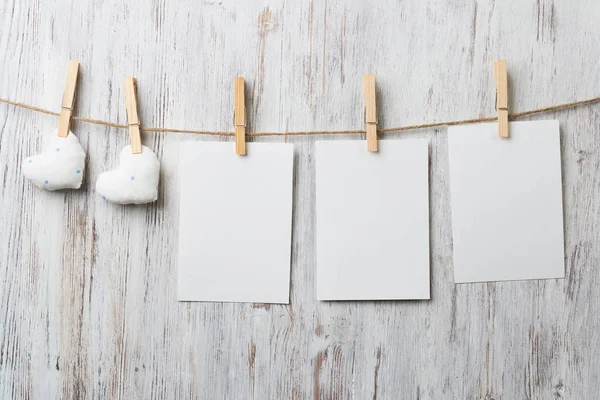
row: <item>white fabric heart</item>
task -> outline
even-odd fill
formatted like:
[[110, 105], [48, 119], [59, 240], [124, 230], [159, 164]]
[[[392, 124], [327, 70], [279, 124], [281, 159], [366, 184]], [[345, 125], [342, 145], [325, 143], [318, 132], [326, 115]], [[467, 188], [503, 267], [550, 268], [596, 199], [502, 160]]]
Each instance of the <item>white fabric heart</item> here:
[[37, 187], [51, 191], [63, 189], [78, 189], [81, 185], [83, 179], [86, 155], [76, 136], [71, 131], [66, 138], [58, 137], [58, 131], [57, 129], [44, 139], [45, 143], [44, 150], [40, 154], [27, 158], [23, 161], [22, 168], [24, 176], [33, 183]]
[[147, 146], [142, 146], [142, 152], [138, 154], [132, 154], [131, 150], [131, 146], [125, 146], [120, 153], [120, 163], [117, 169], [100, 174], [97, 180], [96, 187], [96, 191], [104, 198], [109, 201], [120, 204], [141, 204], [156, 201], [158, 194], [158, 188], [160, 169], [160, 163], [156, 155]]

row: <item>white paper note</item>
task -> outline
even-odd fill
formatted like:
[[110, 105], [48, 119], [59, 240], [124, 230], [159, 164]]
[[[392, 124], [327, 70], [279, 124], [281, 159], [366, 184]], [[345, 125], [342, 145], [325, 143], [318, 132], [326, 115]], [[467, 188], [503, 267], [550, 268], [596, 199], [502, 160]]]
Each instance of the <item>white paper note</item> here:
[[564, 249], [559, 121], [510, 122], [510, 138], [506, 139], [498, 136], [496, 123], [448, 127], [454, 265], [455, 283], [466, 282], [556, 278], [564, 278]]
[[180, 146], [180, 204], [178, 297], [179, 301], [203, 301], [289, 303], [291, 240], [293, 161], [293, 145], [277, 143], [247, 143], [247, 156], [235, 155], [235, 143], [209, 142], [182, 142]]
[[368, 153], [365, 141], [355, 140], [351, 141], [316, 141], [317, 285], [318, 300], [373, 300], [396, 299], [430, 299], [429, 263], [428, 144], [426, 140], [379, 140], [379, 153]]

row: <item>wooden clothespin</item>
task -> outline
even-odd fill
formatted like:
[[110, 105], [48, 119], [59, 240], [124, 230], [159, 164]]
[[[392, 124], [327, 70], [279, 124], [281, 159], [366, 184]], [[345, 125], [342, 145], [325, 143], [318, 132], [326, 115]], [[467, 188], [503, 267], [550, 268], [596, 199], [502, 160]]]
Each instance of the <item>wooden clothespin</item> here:
[[496, 85], [496, 106], [498, 117], [498, 133], [501, 138], [509, 138], [508, 107], [507, 69], [505, 60], [498, 60], [494, 62], [494, 70]]
[[378, 152], [377, 131], [377, 122], [378, 124], [376, 108], [376, 91], [375, 76], [372, 74], [364, 74], [362, 80], [365, 104], [365, 118], [366, 128], [367, 150], [370, 152]]
[[59, 121], [58, 136], [64, 138], [68, 136], [71, 122], [78, 74], [79, 63], [76, 61], [69, 61], [66, 83], [62, 103], [60, 117]]
[[140, 131], [140, 124], [138, 115], [136, 93], [136, 80], [132, 77], [127, 77], [124, 82], [125, 86], [126, 108], [132, 153], [133, 154], [138, 154], [142, 152], [141, 136]]
[[236, 150], [236, 155], [246, 155], [246, 139], [245, 137], [246, 131], [245, 108], [244, 77], [234, 77], [234, 118]]

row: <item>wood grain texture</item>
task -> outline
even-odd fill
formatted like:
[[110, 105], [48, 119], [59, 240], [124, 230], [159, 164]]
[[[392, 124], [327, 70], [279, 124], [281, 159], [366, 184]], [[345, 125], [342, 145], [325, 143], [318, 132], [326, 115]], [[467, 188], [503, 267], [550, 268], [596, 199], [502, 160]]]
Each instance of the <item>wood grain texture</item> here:
[[499, 136], [503, 138], [509, 138], [509, 123], [508, 116], [509, 112], [508, 101], [508, 82], [506, 60], [498, 60], [494, 62], [494, 72], [496, 84], [496, 104], [498, 123], [497, 122]]
[[64, 93], [62, 102], [60, 115], [59, 119], [58, 136], [63, 138], [67, 137], [69, 133], [74, 102], [77, 80], [79, 66], [79, 62], [73, 60], [69, 62]]
[[138, 113], [137, 96], [136, 79], [132, 77], [128, 77], [124, 79], [125, 95], [126, 111], [131, 148], [131, 152], [134, 154], [138, 154], [142, 152], [142, 147], [140, 127], [140, 122]]
[[378, 152], [377, 133], [377, 124], [376, 91], [375, 75], [371, 74], [365, 74], [362, 78], [363, 90], [365, 106], [365, 120], [366, 130], [367, 150], [370, 152]]
[[246, 155], [246, 139], [245, 134], [246, 130], [245, 109], [246, 106], [245, 101], [245, 82], [243, 77], [236, 77], [234, 80], [234, 122], [236, 155]]
[[[596, 399], [599, 393], [600, 347], [600, 107], [591, 105], [535, 117], [561, 120], [566, 261], [566, 279], [453, 285], [447, 142], [445, 128], [381, 135], [380, 139], [428, 138], [430, 146], [431, 301], [385, 302], [315, 302], [314, 137], [247, 138], [262, 141], [285, 141], [295, 143], [295, 162], [291, 302], [290, 306], [251, 304], [178, 304], [176, 298], [178, 195], [178, 149], [180, 140], [233, 140], [223, 138], [144, 133], [142, 141], [159, 155], [162, 167], [159, 201], [145, 206], [118, 206], [103, 201], [93, 188], [98, 174], [117, 165], [119, 150], [129, 143], [127, 131], [75, 122], [72, 128], [89, 155], [82, 189], [58, 193], [42, 192], [23, 179], [19, 161], [41, 149], [42, 137], [55, 129], [59, 119], [0, 104], [0, 399], [425, 399]], [[494, 59], [508, 59], [509, 97], [514, 112], [593, 97], [600, 93], [599, 1], [510, 0], [493, 2], [407, 1], [231, 1], [74, 1], [5, 0], [0, 3], [0, 95], [58, 111], [68, 59], [81, 61], [75, 114], [125, 123], [123, 77], [137, 77], [140, 119], [147, 125], [232, 130], [233, 76], [246, 77], [249, 126], [258, 131], [364, 128], [361, 76], [368, 71], [377, 75], [379, 127], [495, 115]], [[364, 138], [339, 135], [322, 139]]]

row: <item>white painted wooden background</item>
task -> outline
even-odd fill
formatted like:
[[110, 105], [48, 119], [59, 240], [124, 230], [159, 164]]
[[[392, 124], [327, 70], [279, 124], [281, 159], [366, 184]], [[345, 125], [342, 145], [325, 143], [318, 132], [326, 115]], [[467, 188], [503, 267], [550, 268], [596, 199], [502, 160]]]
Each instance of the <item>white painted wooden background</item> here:
[[[176, 301], [178, 194], [177, 148], [181, 140], [220, 140], [213, 137], [144, 133], [143, 139], [162, 159], [160, 199], [153, 205], [123, 207], [106, 203], [92, 190], [98, 174], [116, 165], [120, 149], [128, 143], [127, 131], [80, 123], [72, 126], [89, 155], [84, 187], [76, 191], [49, 193], [36, 189], [22, 177], [19, 161], [41, 149], [42, 136], [56, 127], [59, 119], [0, 104], [0, 399], [434, 399], [597, 399], [600, 391], [600, 104], [536, 116], [531, 119], [558, 118], [561, 126], [566, 246], [566, 279], [453, 285], [451, 232], [446, 129], [436, 129], [383, 135], [385, 139], [426, 138], [430, 141], [432, 301], [319, 303], [315, 300], [314, 137], [260, 138], [295, 143], [295, 162], [291, 302], [290, 306], [250, 304], [181, 304]], [[377, 74], [379, 115], [382, 127], [494, 115], [493, 60], [508, 59], [511, 109], [517, 111], [600, 96], [600, 4], [597, 0], [567, 1], [538, 0], [482, 1], [251, 1], [81, 1], [3, 0], [0, 4], [0, 96], [58, 111], [69, 58], [82, 62], [75, 114], [125, 123], [123, 76], [137, 76], [142, 125], [225, 130], [232, 130], [233, 76], [246, 77], [250, 131], [270, 131], [363, 128], [361, 76], [367, 71]]]

